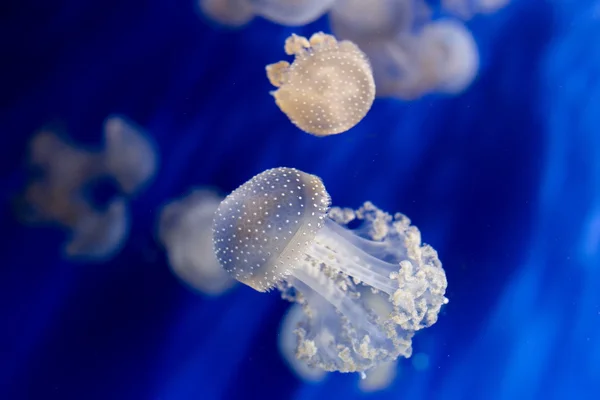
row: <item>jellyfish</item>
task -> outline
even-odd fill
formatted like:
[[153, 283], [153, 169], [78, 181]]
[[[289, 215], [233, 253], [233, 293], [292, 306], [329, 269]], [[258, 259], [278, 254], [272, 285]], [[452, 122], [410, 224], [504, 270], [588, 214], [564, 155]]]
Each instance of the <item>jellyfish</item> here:
[[254, 11], [248, 0], [200, 0], [200, 10], [209, 18], [222, 25], [228, 26], [233, 28], [242, 26], [248, 23], [254, 16]]
[[312, 35], [310, 40], [294, 34], [285, 41], [285, 53], [296, 57], [291, 65], [284, 60], [266, 67], [268, 79], [278, 89], [272, 92], [277, 105], [298, 128], [308, 133], [318, 136], [324, 136], [342, 133], [350, 129], [363, 119], [372, 105], [375, 94], [375, 85], [370, 64], [364, 53], [351, 41], [337, 41], [334, 36], [320, 32]]
[[219, 295], [231, 288], [235, 282], [220, 266], [214, 254], [212, 247], [212, 223], [214, 214], [223, 198], [215, 190], [207, 188], [200, 188], [192, 191], [181, 199], [175, 200], [164, 206], [160, 214], [159, 220], [158, 237], [166, 249], [169, 265], [174, 275], [194, 291], [209, 295]]
[[465, 90], [473, 82], [479, 67], [479, 58], [477, 46], [470, 31], [460, 22], [447, 19], [441, 19], [425, 24], [415, 33], [408, 35], [400, 35], [393, 40], [374, 41], [362, 47], [370, 59], [373, 67], [375, 81], [377, 86], [377, 97], [396, 97], [409, 100], [420, 97], [428, 93], [438, 93], [457, 94]]
[[[305, 317], [298, 327], [296, 355], [310, 366], [328, 371], [351, 372], [364, 372], [382, 363], [395, 360], [400, 356], [410, 357], [412, 350], [412, 338], [417, 331], [435, 324], [441, 308], [448, 301], [445, 296], [447, 281], [436, 251], [430, 246], [421, 244], [420, 232], [407, 217], [399, 213], [393, 216], [380, 210], [368, 201], [358, 210], [330, 208], [330, 197], [319, 177], [291, 168], [276, 168], [261, 172], [227, 196], [218, 207], [213, 224], [213, 244], [215, 253], [223, 269], [236, 279], [260, 292], [279, 289], [284, 299], [302, 304]], [[362, 290], [370, 290], [389, 303], [391, 312], [381, 316], [360, 296]], [[357, 226], [352, 228], [347, 225], [351, 222]]]
[[323, 381], [327, 375], [327, 371], [317, 367], [311, 367], [305, 362], [296, 358], [296, 347], [297, 341], [295, 332], [299, 324], [302, 320], [304, 316], [304, 312], [300, 304], [295, 303], [288, 309], [281, 322], [278, 338], [278, 346], [279, 352], [291, 371], [300, 379], [306, 382], [313, 383], [317, 383]]
[[239, 27], [245, 25], [256, 15], [260, 16], [272, 22], [288, 26], [300, 26], [308, 24], [316, 20], [326, 13], [333, 4], [335, 0], [200, 0], [200, 9], [207, 16], [220, 24], [232, 27]]
[[429, 20], [431, 13], [429, 8], [423, 0], [372, 0], [368, 1], [360, 0], [337, 0], [335, 4], [330, 10], [329, 15], [332, 30], [336, 37], [354, 42], [361, 45], [383, 40], [392, 40], [400, 34], [406, 32], [410, 32], [417, 26]]
[[[111, 257], [122, 247], [129, 230], [129, 216], [127, 197], [150, 180], [154, 173], [156, 156], [153, 148], [130, 126], [117, 117], [109, 117], [105, 124], [106, 147], [104, 151], [87, 149], [72, 144], [51, 131], [42, 130], [31, 139], [29, 162], [36, 174], [31, 179], [19, 201], [20, 215], [24, 221], [33, 224], [45, 223], [57, 225], [67, 230], [69, 238], [64, 246], [64, 252], [67, 257], [76, 259], [101, 261]], [[101, 205], [95, 204], [91, 195], [93, 187], [104, 179], [116, 182], [119, 187], [116, 194]]]
[[[306, 382], [313, 383], [317, 383], [323, 381], [326, 377], [327, 372], [317, 367], [310, 367], [306, 362], [301, 360], [296, 357], [296, 348], [297, 340], [295, 332], [302, 322], [304, 315], [303, 306], [297, 303], [293, 303], [284, 316], [281, 323], [278, 338], [278, 345], [280, 353], [290, 369], [298, 378]], [[396, 360], [381, 363], [369, 370], [365, 376], [358, 380], [358, 387], [362, 392], [369, 393], [380, 391], [386, 389], [392, 383], [396, 376], [397, 364]], [[389, 302], [379, 296], [372, 293], [371, 290], [362, 290], [361, 295], [366, 304], [370, 307], [379, 315], [383, 317], [388, 313], [392, 311]]]
[[115, 178], [124, 193], [131, 194], [141, 189], [155, 174], [158, 166], [157, 153], [153, 145], [139, 127], [122, 117], [116, 116], [110, 116], [104, 123], [105, 144], [104, 161], [106, 172]]

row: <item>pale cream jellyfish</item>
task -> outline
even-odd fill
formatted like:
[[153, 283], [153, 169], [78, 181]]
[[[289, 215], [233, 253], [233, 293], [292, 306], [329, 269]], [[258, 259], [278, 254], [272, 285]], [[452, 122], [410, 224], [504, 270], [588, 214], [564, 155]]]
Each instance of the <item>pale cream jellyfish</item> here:
[[[213, 225], [213, 242], [215, 253], [222, 267], [234, 278], [260, 292], [265, 292], [277, 288], [287, 300], [295, 301], [302, 305], [305, 315], [298, 326], [296, 356], [310, 365], [327, 371], [364, 372], [384, 363], [396, 360], [400, 356], [411, 357], [413, 333], [435, 324], [440, 308], [448, 301], [444, 295], [447, 287], [446, 277], [434, 248], [422, 244], [419, 230], [402, 214], [389, 215], [368, 202], [358, 210], [330, 208], [330, 198], [320, 178], [292, 168], [275, 168], [259, 174], [241, 186], [224, 199], [217, 210]], [[382, 316], [360, 295], [365, 290], [370, 290], [389, 304], [391, 312]], [[351, 229], [346, 224], [355, 219], [358, 227]]]
[[[279, 329], [278, 342], [279, 352], [292, 372], [300, 379], [306, 382], [316, 383], [324, 380], [327, 372], [317, 367], [310, 367], [305, 361], [301, 360], [296, 357], [297, 337], [295, 332], [305, 317], [302, 304], [294, 303], [289, 308], [283, 318]], [[396, 376], [397, 364], [397, 360], [383, 362], [367, 371], [359, 380], [358, 385], [359, 389], [364, 392], [374, 392], [382, 390], [388, 387], [393, 381]], [[361, 295], [367, 305], [378, 315], [383, 317], [393, 311], [389, 304], [389, 302], [374, 294], [369, 290], [361, 291]]]
[[254, 16], [254, 10], [248, 0], [199, 0], [200, 10], [209, 18], [220, 24], [232, 27], [241, 27], [250, 21]]
[[233, 27], [240, 27], [247, 23], [256, 15], [279, 24], [289, 26], [301, 26], [313, 22], [326, 13], [335, 0], [200, 0], [200, 8], [203, 13], [213, 20], [221, 24]]
[[[43, 131], [35, 135], [31, 142], [30, 155], [30, 165], [41, 174], [33, 178], [23, 194], [24, 220], [33, 223], [51, 223], [61, 226], [69, 231], [70, 237], [64, 249], [66, 256], [75, 258], [102, 259], [110, 257], [121, 247], [128, 233], [129, 221], [126, 197], [137, 191], [151, 179], [155, 172], [157, 156], [152, 145], [137, 129], [120, 117], [112, 116], [105, 121], [105, 150], [91, 150], [78, 147], [62, 139], [53, 132]], [[120, 193], [110, 200], [105, 207], [96, 207], [90, 199], [89, 190], [102, 177], [115, 181], [119, 187]]]
[[374, 42], [393, 39], [402, 33], [410, 32], [417, 26], [430, 19], [431, 11], [424, 1], [418, 0], [337, 0], [329, 13], [329, 17], [333, 34], [340, 39], [350, 40], [358, 44], [361, 48]]
[[102, 211], [92, 205], [83, 190], [86, 185], [104, 174], [102, 154], [76, 147], [64, 141], [52, 132], [42, 131], [33, 137], [30, 149], [30, 164], [42, 174], [29, 183], [23, 195], [24, 212], [22, 216], [26, 222], [38, 224], [43, 223], [53, 224], [64, 227], [69, 233], [69, 238], [64, 248], [65, 256], [81, 259], [104, 259], [113, 255], [121, 247], [128, 230], [128, 216], [125, 200], [121, 197], [114, 198]]
[[465, 90], [475, 78], [479, 67], [479, 58], [477, 46], [470, 31], [461, 22], [450, 20], [436, 20], [422, 26], [417, 33], [410, 35], [400, 35], [394, 40], [374, 42], [364, 48], [371, 60], [377, 85], [377, 96], [396, 97], [409, 100], [434, 92], [456, 94]]
[[266, 66], [267, 75], [271, 83], [279, 88], [272, 93], [278, 106], [299, 129], [317, 136], [324, 136], [342, 133], [356, 125], [367, 114], [374, 100], [375, 88], [371, 67], [366, 56], [354, 43], [347, 41], [337, 41], [334, 36], [320, 32], [311, 36], [310, 40], [293, 34], [285, 41], [285, 53], [295, 57], [293, 64], [283, 61]]
[[123, 192], [130, 195], [142, 189], [155, 174], [158, 167], [158, 156], [154, 145], [140, 127], [123, 117], [119, 116], [111, 116], [106, 119], [104, 124], [105, 150], [103, 154], [106, 173], [113, 176], [120, 186]]
[[327, 372], [321, 368], [309, 366], [305, 361], [301, 360], [296, 357], [297, 339], [295, 331], [304, 317], [304, 312], [300, 304], [294, 303], [288, 309], [283, 318], [279, 329], [278, 340], [278, 344], [279, 352], [291, 371], [300, 379], [306, 382], [313, 383], [321, 382], [325, 379]]
[[336, 0], [247, 0], [252, 6], [256, 14], [276, 23], [288, 26], [301, 26], [313, 22], [326, 13]]
[[170, 268], [176, 277], [195, 291], [210, 295], [218, 295], [223, 293], [233, 286], [236, 281], [230, 278], [228, 274], [221, 268], [212, 248], [212, 221], [216, 210], [223, 198], [211, 189], [195, 189], [183, 198], [172, 202], [163, 207], [159, 219], [158, 237], [165, 247]]

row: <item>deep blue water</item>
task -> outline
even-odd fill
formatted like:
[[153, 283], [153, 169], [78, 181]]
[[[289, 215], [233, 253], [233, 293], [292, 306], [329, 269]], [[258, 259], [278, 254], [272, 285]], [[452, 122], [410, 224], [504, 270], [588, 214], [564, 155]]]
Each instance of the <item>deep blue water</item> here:
[[[197, 15], [191, 0], [66, 1], [14, 2], [0, 6], [0, 192], [2, 204], [0, 222], [0, 399], [136, 399], [145, 400], [223, 399], [350, 399], [367, 397], [388, 399], [595, 399], [600, 397], [600, 45], [600, 7], [589, 1], [518, 1], [495, 15], [475, 18], [469, 24], [481, 49], [482, 65], [477, 81], [460, 97], [428, 96], [417, 101], [377, 100], [368, 116], [353, 131], [320, 140], [295, 129], [273, 103], [263, 66], [281, 59], [283, 39], [292, 32], [308, 35], [316, 30], [328, 30], [326, 18], [299, 29], [284, 28], [258, 19], [239, 32], [216, 29]], [[449, 300], [437, 324], [416, 336], [413, 348], [430, 356], [430, 368], [417, 372], [408, 359], [401, 361], [399, 377], [385, 392], [367, 396], [357, 391], [355, 375], [332, 375], [322, 384], [310, 386], [297, 380], [277, 354], [276, 339], [279, 322], [288, 305], [276, 293], [260, 294], [244, 286], [216, 300], [189, 293], [170, 273], [155, 234], [157, 211], [168, 200], [184, 195], [191, 186], [213, 185], [226, 193], [264, 169], [280, 166], [295, 167], [322, 177], [335, 205], [356, 207], [368, 199], [389, 212], [402, 211], [419, 227], [425, 240], [438, 250], [447, 274]], [[57, 229], [24, 227], [14, 215], [13, 198], [25, 183], [27, 144], [34, 131], [47, 124], [61, 126], [79, 143], [100, 144], [103, 118], [112, 113], [124, 114], [145, 128], [160, 148], [160, 171], [150, 186], [131, 202], [131, 234], [121, 253], [108, 263], [86, 264], [66, 261], [59, 251], [65, 235]]]

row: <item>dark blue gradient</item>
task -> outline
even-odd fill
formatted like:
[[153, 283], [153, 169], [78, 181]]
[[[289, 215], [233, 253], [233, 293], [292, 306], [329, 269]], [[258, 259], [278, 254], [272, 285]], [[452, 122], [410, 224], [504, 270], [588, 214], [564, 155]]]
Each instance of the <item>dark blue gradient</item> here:
[[[10, 2], [0, 6], [0, 201], [0, 400], [72, 400], [353, 399], [597, 399], [600, 392], [600, 45], [600, 8], [591, 2], [516, 0], [503, 11], [468, 22], [481, 49], [481, 72], [472, 87], [459, 97], [431, 96], [415, 101], [377, 100], [368, 116], [353, 130], [338, 136], [319, 139], [298, 131], [275, 106], [263, 67], [281, 59], [283, 40], [292, 32], [304, 35], [328, 29], [325, 17], [312, 25], [293, 30], [257, 19], [240, 31], [217, 29], [197, 14], [193, 0], [97, 1]], [[216, 300], [192, 294], [171, 275], [155, 234], [158, 211], [169, 200], [185, 195], [192, 186], [212, 185], [226, 193], [264, 169], [280, 166], [295, 167], [322, 177], [336, 205], [356, 207], [368, 199], [388, 212], [402, 211], [420, 228], [424, 240], [438, 250], [449, 280], [448, 303], [437, 324], [414, 337], [414, 351], [429, 354], [430, 368], [417, 372], [409, 360], [401, 360], [398, 377], [389, 389], [371, 396], [358, 392], [356, 375], [331, 374], [321, 385], [299, 383], [277, 353], [277, 329], [288, 304], [275, 293], [261, 294], [241, 286]], [[27, 143], [36, 130], [48, 124], [62, 127], [77, 143], [101, 145], [103, 119], [114, 113], [125, 115], [143, 127], [159, 146], [161, 166], [151, 185], [130, 202], [131, 234], [122, 251], [110, 263], [92, 264], [71, 263], [60, 256], [65, 233], [55, 229], [23, 227], [15, 216], [14, 198], [26, 182]]]

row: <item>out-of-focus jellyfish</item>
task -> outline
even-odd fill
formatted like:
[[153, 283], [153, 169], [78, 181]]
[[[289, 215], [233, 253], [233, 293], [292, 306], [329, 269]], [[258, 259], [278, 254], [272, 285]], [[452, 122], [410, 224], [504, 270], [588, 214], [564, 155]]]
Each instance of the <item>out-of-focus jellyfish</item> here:
[[[34, 136], [31, 142], [29, 160], [31, 165], [37, 172], [25, 190], [22, 199], [24, 208], [21, 216], [29, 223], [51, 223], [59, 225], [68, 230], [70, 237], [65, 246], [64, 251], [67, 256], [72, 258], [101, 260], [111, 257], [120, 249], [128, 233], [129, 221], [127, 206], [125, 198], [117, 194], [102, 207], [94, 205], [89, 193], [89, 187], [103, 178], [111, 179], [118, 183], [122, 193], [129, 194], [150, 179], [155, 169], [155, 164], [149, 167], [147, 161], [139, 155], [150, 156], [150, 162], [155, 163], [156, 155], [152, 154], [153, 149], [139, 133], [131, 132], [124, 136], [113, 131], [114, 123], [121, 124], [119, 117], [110, 117], [106, 122], [106, 151], [93, 151], [77, 147], [65, 141], [52, 132], [43, 131]], [[128, 126], [123, 121], [121, 127]], [[126, 149], [118, 148], [122, 144]]]
[[360, 122], [370, 109], [375, 95], [375, 85], [370, 64], [366, 56], [354, 43], [347, 41], [337, 41], [334, 36], [320, 32], [312, 35], [310, 40], [294, 34], [285, 41], [285, 54], [296, 56], [292, 64], [282, 61], [266, 66], [267, 75], [271, 83], [279, 89], [272, 92], [278, 106], [299, 129], [317, 136], [326, 136], [345, 132]]
[[[227, 196], [217, 210], [213, 226], [213, 238], [215, 253], [222, 267], [236, 279], [261, 292], [278, 288], [286, 299], [301, 303], [306, 315], [296, 332], [298, 336], [297, 357], [312, 366], [326, 370], [343, 372], [366, 371], [382, 363], [395, 360], [400, 356], [411, 357], [413, 333], [435, 323], [441, 307], [447, 300], [444, 295], [448, 283], [435, 249], [422, 244], [419, 230], [403, 214], [389, 215], [368, 202], [356, 212], [348, 209], [330, 208], [330, 198], [320, 178], [292, 168], [275, 168], [257, 175]], [[360, 295], [362, 290], [370, 290], [390, 304], [391, 312], [383, 316], [377, 314]], [[355, 219], [359, 226], [351, 230], [346, 224]]]
[[207, 16], [220, 24], [232, 27], [240, 27], [247, 23], [256, 15], [279, 24], [289, 26], [300, 26], [308, 24], [316, 20], [326, 13], [335, 0], [200, 0], [200, 9]]
[[136, 126], [131, 122], [122, 117], [112, 116], [106, 119], [104, 128], [105, 142], [104, 161], [107, 174], [113, 176], [119, 184], [124, 193], [131, 194], [139, 190], [155, 175], [158, 164], [157, 153], [154, 146], [142, 132], [141, 128]]
[[210, 295], [216, 295], [221, 294], [233, 286], [235, 282], [220, 266], [212, 247], [212, 225], [214, 214], [223, 198], [212, 189], [196, 189], [180, 200], [176, 200], [164, 206], [160, 214], [159, 221], [158, 235], [160, 240], [166, 248], [169, 264], [173, 273], [183, 282], [196, 291]]
[[[291, 371], [295, 373], [298, 378], [304, 381], [313, 383], [320, 382], [325, 379], [327, 372], [320, 368], [316, 367], [311, 367], [304, 361], [297, 358], [296, 353], [298, 339], [295, 332], [301, 325], [304, 318], [305, 318], [302, 304], [294, 303], [287, 311], [282, 320], [278, 337], [278, 345], [280, 353], [288, 365]], [[381, 363], [370, 369], [366, 375], [358, 383], [359, 389], [364, 392], [374, 392], [382, 390], [386, 388], [392, 383], [396, 376], [397, 364], [396, 360]], [[378, 315], [383, 318], [393, 311], [388, 301], [377, 295], [372, 293], [370, 289], [362, 291], [361, 296], [366, 304]]]
[[304, 318], [304, 312], [301, 305], [296, 303], [290, 306], [283, 318], [279, 329], [278, 342], [279, 353], [285, 361], [292, 372], [300, 379], [306, 382], [316, 383], [322, 381], [326, 376], [327, 372], [318, 367], [311, 367], [305, 361], [301, 360], [296, 357], [297, 339], [295, 332], [301, 322]]
[[256, 14], [262, 16], [271, 21], [288, 26], [301, 26], [313, 22], [326, 13], [336, 0], [248, 0], [254, 9]]
[[393, 40], [400, 34], [410, 32], [421, 23], [430, 19], [431, 12], [428, 6], [422, 0], [337, 0], [329, 13], [330, 22], [334, 35], [340, 39], [349, 40], [356, 43], [360, 46], [376, 41]]
[[473, 18], [477, 14], [491, 14], [506, 6], [510, 0], [441, 0], [441, 5], [443, 9], [461, 19], [466, 20]]
[[200, 0], [200, 10], [209, 18], [222, 25], [233, 27], [241, 27], [250, 21], [254, 16], [254, 11], [248, 0]]
[[413, 99], [434, 92], [453, 94], [459, 93], [466, 89], [472, 82], [476, 75], [479, 67], [479, 58], [477, 46], [470, 31], [460, 22], [449, 20], [437, 20], [424, 25], [416, 34], [399, 36], [394, 40], [373, 42], [363, 47], [371, 62], [377, 87], [377, 95], [383, 97], [396, 97], [406, 99]]

